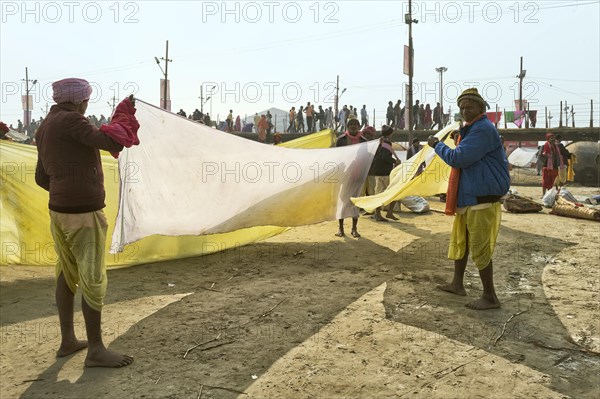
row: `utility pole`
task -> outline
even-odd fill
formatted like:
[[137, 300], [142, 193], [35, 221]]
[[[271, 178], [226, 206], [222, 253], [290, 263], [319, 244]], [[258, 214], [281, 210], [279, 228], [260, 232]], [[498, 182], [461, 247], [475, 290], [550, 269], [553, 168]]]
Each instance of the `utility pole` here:
[[44, 117], [46, 117], [48, 113], [48, 105], [50, 105], [46, 102], [45, 110], [44, 108], [40, 108], [43, 113], [44, 111]]
[[564, 112], [565, 114], [565, 127], [569, 127], [569, 123], [568, 110], [569, 110], [568, 105], [566, 100], [565, 102]]
[[[201, 85], [200, 90], [201, 94], [199, 98], [200, 98], [201, 102], [201, 107], [200, 111], [203, 115], [203, 105], [207, 102], [212, 98], [212, 93], [213, 89], [217, 86], [213, 86], [208, 89], [209, 93], [208, 92], [209, 96], [205, 98], [204, 99], [203, 92], [203, 85]], [[211, 114], [212, 112], [212, 99], [211, 101]]]
[[165, 57], [161, 57], [160, 59], [165, 61], [165, 66], [164, 71], [160, 64], [158, 57], [154, 57], [157, 64], [163, 73], [164, 77], [164, 84], [163, 97], [161, 103], [161, 108], [168, 109], [168, 72], [168, 63], [173, 61], [168, 58], [168, 39], [166, 42], [166, 53]]
[[200, 89], [200, 93], [201, 107], [200, 111], [203, 115], [204, 96], [203, 98], [203, 87], [201, 84]]
[[[517, 78], [519, 78], [519, 102], [518, 111], [521, 111], [525, 113], [525, 118], [527, 118], [527, 111], [523, 109], [523, 90], [522, 92], [523, 84], [523, 80], [526, 75], [526, 70], [523, 69], [523, 58], [521, 55], [520, 60], [520, 71], [518, 76], [517, 74]], [[528, 127], [528, 123], [526, 123], [526, 127]], [[520, 125], [519, 128], [521, 127]]]
[[413, 104], [413, 86], [414, 64], [413, 55], [414, 49], [413, 49], [412, 26], [413, 23], [418, 23], [418, 20], [412, 18], [412, 0], [409, 0], [408, 7], [408, 12], [405, 16], [405, 23], [409, 25], [409, 48], [408, 52], [409, 64], [408, 104], [408, 140], [409, 144], [411, 144], [413, 139], [413, 116], [412, 112]]
[[521, 55], [520, 60], [520, 72], [517, 78], [519, 78], [519, 111], [523, 111], [523, 103], [522, 105], [523, 95], [522, 89], [523, 87], [523, 80], [526, 75], [526, 70], [523, 70], [523, 58]]
[[594, 99], [590, 100], [590, 107], [591, 105], [590, 112], [590, 128], [593, 128], [593, 100]]
[[439, 72], [440, 76], [440, 109], [440, 124], [441, 122], [440, 131], [443, 127], [443, 73], [447, 71], [448, 70], [447, 68], [442, 66], [443, 67], [436, 68], [436, 71]]
[[26, 90], [25, 107], [25, 111], [23, 124], [24, 128], [25, 128], [29, 127], [31, 118], [30, 112], [29, 93], [30, 91], [29, 86], [29, 82], [32, 82], [32, 85], [35, 85], [37, 82], [37, 80], [33, 80], [29, 79], [28, 74], [28, 69], [26, 66], [26, 76], [24, 80], [26, 84]]
[[115, 107], [116, 103], [116, 99], [117, 100], [115, 96], [111, 97], [112, 103], [109, 101], [107, 101], [107, 103], [111, 108], [111, 117], [114, 112]]
[[[334, 122], [338, 116], [339, 112], [339, 75], [337, 75], [336, 82], [336, 91], [334, 109], [335, 114], [334, 114], [333, 118]], [[335, 125], [335, 131], [337, 131], [337, 129], [339, 121]]]

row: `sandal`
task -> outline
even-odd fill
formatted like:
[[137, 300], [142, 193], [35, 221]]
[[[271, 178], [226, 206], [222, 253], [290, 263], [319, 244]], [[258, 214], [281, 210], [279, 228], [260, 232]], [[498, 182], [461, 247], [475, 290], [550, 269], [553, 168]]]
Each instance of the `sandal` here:
[[357, 232], [359, 231], [354, 230], [353, 229], [351, 233], [352, 237], [356, 238], [360, 238], [362, 236]]
[[340, 237], [344, 237], [345, 235], [346, 234], [342, 231], [339, 231], [339, 232], [335, 234], [335, 236]]

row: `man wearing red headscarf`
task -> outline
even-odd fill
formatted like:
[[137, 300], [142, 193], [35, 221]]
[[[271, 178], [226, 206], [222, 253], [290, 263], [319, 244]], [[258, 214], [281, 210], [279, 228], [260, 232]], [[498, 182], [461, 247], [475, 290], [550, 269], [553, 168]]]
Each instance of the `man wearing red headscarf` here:
[[[53, 98], [56, 103], [38, 128], [36, 135], [38, 158], [35, 175], [36, 183], [49, 192], [50, 227], [58, 257], [55, 273], [57, 284], [55, 296], [57, 305], [62, 339], [56, 357], [64, 357], [87, 347], [86, 367], [122, 367], [132, 363], [132, 357], [107, 350], [103, 343], [101, 332], [101, 313], [107, 286], [107, 278], [104, 260], [106, 236], [108, 225], [103, 210], [105, 203], [104, 179], [99, 149], [118, 154], [124, 147], [139, 143], [137, 136], [138, 123], [135, 117], [133, 97], [122, 101], [118, 106], [110, 124], [98, 129], [84, 117], [92, 90], [87, 80], [70, 78], [53, 83]], [[88, 341], [76, 339], [73, 320], [74, 296], [78, 287], [82, 290], [82, 306]]]
[[[559, 172], [559, 168], [564, 168], [564, 163], [558, 146], [555, 141], [555, 134], [549, 133], [545, 135], [547, 140], [544, 146], [542, 152], [543, 157], [542, 162], [542, 185], [543, 195], [545, 195], [546, 190], [550, 189], [557, 183], [557, 179]], [[557, 190], [558, 186], [556, 186]]]

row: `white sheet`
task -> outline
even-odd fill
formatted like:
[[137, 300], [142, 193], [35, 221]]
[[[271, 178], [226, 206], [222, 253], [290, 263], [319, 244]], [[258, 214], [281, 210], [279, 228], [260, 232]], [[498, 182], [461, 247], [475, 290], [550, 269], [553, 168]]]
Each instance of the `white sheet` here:
[[117, 251], [125, 245], [155, 234], [174, 236], [223, 233], [254, 226], [273, 226], [292, 227], [352, 216], [357, 212], [349, 198], [359, 195], [378, 145], [378, 141], [332, 149], [292, 149], [267, 145], [230, 135], [191, 121], [138, 100], [136, 114], [141, 126], [138, 133], [141, 144], [126, 150], [119, 156], [120, 184], [119, 208], [111, 247]]

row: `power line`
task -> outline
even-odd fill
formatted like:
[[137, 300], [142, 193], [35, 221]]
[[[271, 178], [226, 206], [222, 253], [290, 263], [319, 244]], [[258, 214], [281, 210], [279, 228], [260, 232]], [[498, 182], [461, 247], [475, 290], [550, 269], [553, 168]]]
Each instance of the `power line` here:
[[553, 81], [563, 81], [574, 82], [593, 83], [600, 83], [600, 80], [585, 80], [569, 79], [551, 78], [532, 76], [530, 76], [530, 78], [537, 79], [541, 79]]
[[559, 88], [551, 84], [546, 83], [541, 81], [532, 81], [540, 84], [548, 86], [548, 88], [558, 91], [560, 91], [584, 98], [588, 98], [578, 93], [572, 92], [571, 91]]

